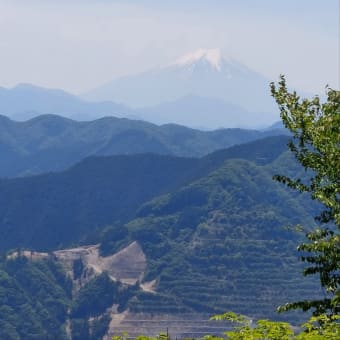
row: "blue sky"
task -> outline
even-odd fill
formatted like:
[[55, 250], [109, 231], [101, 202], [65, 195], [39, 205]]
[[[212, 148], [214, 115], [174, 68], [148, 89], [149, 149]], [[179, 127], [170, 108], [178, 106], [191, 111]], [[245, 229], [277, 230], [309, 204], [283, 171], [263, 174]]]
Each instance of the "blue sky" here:
[[167, 65], [181, 55], [199, 48], [220, 48], [226, 56], [235, 58], [271, 79], [276, 79], [280, 73], [286, 74], [289, 82], [296, 88], [319, 94], [327, 83], [339, 89], [339, 0], [333, 0], [178, 0], [54, 0], [0, 0], [0, 86], [12, 86], [21, 82], [28, 82], [43, 86], [63, 88], [78, 94], [117, 77]]

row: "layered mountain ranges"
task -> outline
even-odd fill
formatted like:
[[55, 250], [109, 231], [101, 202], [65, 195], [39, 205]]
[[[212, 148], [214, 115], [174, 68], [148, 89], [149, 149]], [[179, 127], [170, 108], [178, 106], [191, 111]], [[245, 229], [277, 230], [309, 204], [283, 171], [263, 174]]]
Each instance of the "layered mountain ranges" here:
[[173, 124], [158, 126], [147, 122], [122, 118], [108, 117], [86, 122], [81, 122], [54, 115], [44, 115], [22, 122], [16, 122], [4, 116], [0, 116], [0, 177], [8, 177], [21, 176], [46, 172], [63, 170], [88, 156], [99, 155], [132, 154], [150, 152], [155, 153], [191, 157], [202, 156], [219, 149], [273, 135], [285, 133], [283, 129], [269, 129], [265, 131], [238, 129], [221, 129], [213, 131], [200, 131]]
[[29, 84], [19, 84], [12, 88], [0, 88], [0, 114], [5, 115], [15, 120], [24, 121], [45, 114], [54, 114], [73, 119], [84, 121], [110, 116], [138, 119], [158, 124], [173, 123], [195, 128], [210, 129], [239, 127], [244, 128], [263, 128], [273, 123], [279, 119], [278, 111], [270, 94], [269, 84], [270, 80], [239, 62], [231, 58], [226, 59], [218, 49], [200, 49], [181, 57], [169, 65], [142, 73], [121, 77], [81, 95], [75, 95], [59, 89], [49, 89]]
[[[264, 130], [243, 129], [230, 127], [269, 125], [277, 120], [277, 114], [268, 95], [268, 80], [235, 60], [223, 58], [219, 51], [200, 49], [163, 68], [120, 78], [79, 97], [60, 90], [45, 89], [24, 83], [11, 89], [0, 89], [0, 116], [0, 339], [60, 339], [89, 340], [108, 339], [125, 331], [133, 335], [142, 333], [153, 336], [168, 326], [173, 337], [196, 337], [207, 333], [221, 335], [222, 326], [215, 327], [207, 321], [212, 314], [228, 311], [238, 312], [253, 318], [280, 318], [297, 322], [303, 317], [299, 314], [276, 316], [277, 305], [321, 294], [314, 279], [301, 279], [302, 268], [296, 248], [303, 235], [292, 231], [294, 224], [312, 226], [319, 207], [306, 196], [296, 195], [272, 179], [273, 175], [280, 174], [303, 178], [306, 174], [287, 151], [288, 135], [282, 124], [275, 124]], [[202, 128], [196, 130], [172, 122]], [[229, 127], [209, 131], [217, 127]]]
[[90, 234], [96, 235], [96, 228], [105, 226], [116, 221], [125, 222], [135, 215], [141, 205], [155, 197], [178, 189], [184, 185], [207, 175], [212, 171], [222, 165], [225, 160], [233, 158], [245, 159], [262, 165], [270, 162], [285, 150], [288, 138], [280, 136], [256, 140], [250, 143], [235, 146], [228, 149], [217, 151], [202, 158], [188, 158], [154, 154], [120, 155], [101, 157], [89, 157], [65, 171], [26, 177], [0, 180], [0, 218], [3, 237], [0, 240], [0, 249], [4, 250], [16, 247], [28, 247], [32, 246], [36, 249], [53, 249], [67, 246], [80, 241]]
[[[184, 313], [213, 313], [231, 310], [255, 317], [276, 317], [275, 310], [278, 305], [315, 294], [316, 282], [300, 278], [301, 267], [295, 250], [301, 236], [285, 228], [290, 225], [301, 224], [312, 225], [317, 208], [306, 197], [296, 196], [271, 179], [273, 175], [279, 173], [302, 175], [304, 173], [285, 150], [288, 138], [282, 135], [258, 140], [215, 152], [201, 158], [189, 158], [150, 154], [90, 157], [62, 172], [0, 180], [0, 209], [1, 253], [20, 248], [19, 254], [26, 250], [33, 256], [36, 251], [53, 253], [46, 264], [38, 264], [44, 259], [22, 262], [19, 257], [6, 260], [1, 266], [7, 284], [26, 272], [35, 271], [38, 276], [42, 275], [34, 266], [49, 267], [46, 271], [58, 289], [61, 301], [72, 306], [71, 314], [66, 314], [67, 307], [59, 308], [58, 325], [66, 331], [67, 322], [74, 323], [73, 330], [87, 329], [94, 320], [102, 320], [108, 328], [109, 322], [130, 313], [146, 315]], [[96, 244], [103, 264], [113, 254], [137, 244], [146, 262], [138, 280], [131, 283], [112, 281], [103, 274], [84, 281], [84, 285], [79, 288], [79, 282], [68, 283], [58, 273], [66, 266], [55, 251], [65, 249]], [[84, 256], [73, 256], [72, 273], [83, 280], [89, 275]], [[43, 303], [44, 308], [55, 318], [56, 309]], [[27, 301], [34, 296], [18, 283], [16, 288], [26, 292]], [[12, 300], [4, 300], [2, 304], [14, 309]], [[6, 330], [12, 325], [14, 319], [6, 319]], [[34, 303], [27, 302], [31, 308], [37, 308]], [[76, 253], [70, 249], [70, 256]], [[82, 339], [92, 339], [89, 335]]]

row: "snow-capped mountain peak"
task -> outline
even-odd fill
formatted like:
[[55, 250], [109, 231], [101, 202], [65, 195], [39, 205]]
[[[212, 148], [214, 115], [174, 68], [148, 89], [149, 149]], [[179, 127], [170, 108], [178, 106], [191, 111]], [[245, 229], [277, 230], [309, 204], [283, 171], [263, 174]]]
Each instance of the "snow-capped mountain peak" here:
[[142, 108], [154, 106], [166, 102], [172, 102], [189, 95], [200, 97], [217, 98], [229, 103], [237, 104], [250, 112], [275, 112], [276, 108], [268, 92], [269, 80], [229, 55], [222, 54], [219, 49], [208, 49], [200, 48], [175, 60], [167, 65], [138, 74], [119, 78], [90, 92], [86, 98], [92, 100], [111, 100], [122, 103], [134, 108]]
[[177, 59], [177, 60], [174, 65], [181, 66], [191, 65], [203, 60], [207, 62], [215, 69], [219, 71], [221, 70], [222, 58], [223, 60], [222, 55], [220, 50], [216, 48], [217, 49], [205, 49], [201, 48], [191, 53], [189, 53]]

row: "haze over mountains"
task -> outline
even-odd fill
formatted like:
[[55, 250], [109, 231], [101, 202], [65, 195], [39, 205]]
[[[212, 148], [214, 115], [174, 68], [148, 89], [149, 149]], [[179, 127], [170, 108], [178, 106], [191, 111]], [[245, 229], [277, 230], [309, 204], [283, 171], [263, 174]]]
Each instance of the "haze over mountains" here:
[[218, 49], [200, 49], [181, 57], [171, 65], [139, 74], [118, 78], [109, 83], [95, 89], [86, 94], [85, 98], [93, 100], [114, 100], [135, 107], [141, 107], [157, 105], [163, 102], [176, 100], [184, 96], [193, 95], [221, 99], [228, 102], [242, 105], [245, 109], [255, 111], [271, 111], [274, 107], [273, 103], [268, 96], [268, 88], [269, 80], [234, 60], [225, 60]]
[[0, 114], [6, 115], [15, 120], [24, 121], [42, 114], [57, 114], [77, 120], [90, 120], [105, 116], [128, 117], [134, 118], [134, 112], [125, 106], [111, 102], [89, 103], [76, 96], [59, 89], [49, 89], [36, 86], [29, 84], [20, 84], [10, 89], [0, 87]]
[[[242, 126], [247, 122], [249, 126], [253, 125], [267, 124], [278, 119], [277, 110], [269, 94], [269, 86], [270, 80], [233, 59], [225, 59], [219, 49], [200, 49], [179, 58], [171, 65], [139, 74], [118, 78], [85, 94], [84, 98], [92, 100], [113, 100], [135, 108], [145, 108], [146, 115], [151, 106], [156, 106], [155, 111], [159, 110], [159, 116], [165, 115], [168, 121], [171, 116], [168, 112], [162, 111], [160, 105], [166, 102], [178, 102], [171, 112], [182, 112], [187, 115], [184, 119], [192, 126], [198, 126], [199, 119], [195, 119], [195, 107], [192, 111], [187, 107], [181, 105], [181, 98], [191, 96], [208, 98], [212, 101], [217, 100], [216, 106], [223, 104], [225, 117], [232, 113], [236, 106], [240, 106], [244, 111], [253, 112], [253, 119], [249, 115], [244, 121], [241, 114], [232, 126]], [[211, 121], [210, 128], [215, 121], [214, 111], [210, 110], [208, 115]], [[216, 118], [215, 128], [219, 126], [220, 120]]]
[[85, 94], [80, 97], [58, 89], [48, 89], [28, 84], [20, 84], [10, 89], [0, 88], [0, 114], [6, 115], [16, 120], [26, 120], [41, 114], [55, 114], [77, 120], [90, 120], [107, 116], [121, 117], [144, 120], [158, 124], [173, 123], [201, 129], [214, 129], [226, 127], [262, 128], [270, 125], [279, 119], [278, 112], [269, 94], [269, 80], [236, 61], [232, 59], [226, 60], [218, 49], [200, 49], [182, 57], [168, 66], [140, 74], [132, 75], [116, 79]]
[[[228, 103], [221, 99], [189, 95], [170, 102], [165, 102], [155, 106], [147, 107], [135, 110], [146, 120], [158, 124], [165, 124], [173, 122], [182, 125], [200, 129], [214, 129], [226, 127], [233, 128], [239, 127], [248, 128], [252, 128], [255, 126], [251, 123], [259, 114], [253, 113], [246, 110], [240, 106]], [[259, 121], [266, 119], [264, 113]]]

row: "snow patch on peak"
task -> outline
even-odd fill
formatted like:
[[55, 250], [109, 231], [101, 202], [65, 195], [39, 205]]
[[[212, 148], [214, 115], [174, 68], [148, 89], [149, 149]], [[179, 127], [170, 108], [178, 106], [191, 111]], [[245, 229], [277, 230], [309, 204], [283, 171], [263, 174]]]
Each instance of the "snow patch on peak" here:
[[222, 55], [220, 50], [216, 48], [217, 49], [205, 49], [201, 48], [191, 53], [185, 55], [179, 58], [175, 63], [175, 65], [181, 66], [194, 64], [195, 63], [201, 60], [206, 60], [213, 67], [220, 72], [221, 68], [222, 60]]

